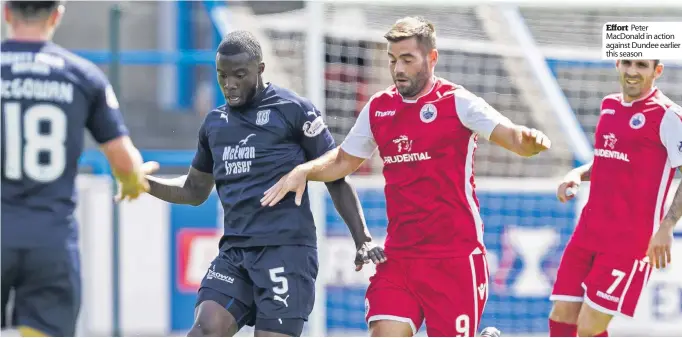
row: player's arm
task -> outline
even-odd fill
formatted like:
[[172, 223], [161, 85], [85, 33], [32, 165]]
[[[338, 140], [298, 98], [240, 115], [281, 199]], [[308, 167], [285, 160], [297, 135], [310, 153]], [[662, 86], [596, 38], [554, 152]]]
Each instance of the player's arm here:
[[[300, 205], [301, 200], [307, 181], [313, 177], [320, 181], [324, 181], [336, 208], [340, 215], [347, 225], [354, 241], [357, 252], [356, 259], [356, 270], [361, 269], [363, 264], [370, 259], [377, 264], [385, 261], [383, 249], [372, 243], [372, 239], [366, 224], [361, 204], [355, 190], [346, 179], [347, 175], [355, 171], [364, 160], [359, 160], [352, 168], [346, 164], [335, 165], [341, 152], [335, 145], [332, 135], [326, 127], [320, 114], [309, 102], [304, 102], [305, 114], [299, 115], [299, 122], [294, 124], [300, 128], [300, 143], [306, 154], [306, 158], [313, 160], [299, 166], [280, 180], [275, 186], [267, 191], [273, 191], [272, 195], [267, 195], [262, 199], [263, 205], [273, 206], [290, 191], [296, 191], [296, 203]], [[292, 190], [282, 188], [295, 179], [296, 188]], [[315, 177], [315, 173], [323, 173]], [[327, 170], [318, 170], [322, 167]], [[273, 192], [278, 189], [277, 194]]]
[[586, 164], [572, 170], [569, 174], [570, 175], [574, 175], [580, 181], [590, 181], [593, 162], [590, 162]]
[[355, 190], [345, 177], [332, 182], [327, 182], [326, 185], [335, 207], [341, 217], [347, 225], [353, 239], [356, 250], [356, 260], [355, 258], [356, 271], [360, 270], [365, 263], [369, 263], [370, 260], [376, 264], [385, 262], [386, 258], [382, 248], [374, 244], [365, 220], [363, 210], [358, 196]]
[[368, 102], [360, 112], [356, 121], [341, 146], [327, 153], [323, 156], [313, 161], [300, 165], [298, 169], [304, 172], [308, 180], [328, 182], [349, 175], [357, 170], [364, 162], [372, 156], [377, 147], [376, 142], [371, 131], [369, 117], [369, 109], [370, 105]]
[[515, 124], [492, 107], [481, 98], [463, 89], [455, 91], [455, 104], [458, 115], [463, 125], [483, 137], [496, 144], [521, 156], [528, 157], [535, 155], [542, 151], [549, 149], [551, 145], [549, 138], [540, 131]]
[[300, 165], [295, 168], [275, 185], [266, 191], [264, 197], [261, 201], [263, 205], [276, 205], [290, 190], [301, 196], [308, 180], [314, 181], [331, 182], [342, 178], [354, 172], [366, 159], [370, 158], [377, 147], [369, 126], [369, 104], [367, 104], [360, 113], [355, 124], [341, 146], [328, 151], [323, 155]]
[[[660, 131], [661, 141], [666, 149], [671, 167], [682, 171], [682, 109], [678, 106], [674, 106], [667, 110], [661, 122]], [[682, 216], [682, 183], [678, 188], [672, 200], [671, 206], [663, 220], [661, 226], [674, 227], [678, 222]]]
[[215, 182], [212, 172], [214, 162], [205, 129], [205, 122], [201, 127], [199, 131], [197, 150], [191, 166], [187, 174], [182, 176], [170, 179], [158, 178], [160, 177], [147, 176], [150, 188], [149, 194], [170, 203], [198, 206], [207, 200], [214, 186]]
[[[355, 171], [365, 159], [359, 159], [354, 163], [339, 163], [339, 172], [333, 172], [324, 181], [336, 209], [348, 227], [354, 242], [358, 255], [356, 262], [356, 269], [360, 270], [367, 257], [377, 264], [385, 261], [383, 249], [372, 243], [372, 238], [367, 227], [360, 201], [355, 190], [347, 180], [346, 176]], [[340, 149], [336, 147], [332, 135], [324, 124], [321, 114], [310, 102], [303, 102], [306, 113], [300, 116], [301, 136], [301, 145], [306, 154], [306, 158], [314, 161], [326, 156], [335, 157], [334, 162], [339, 159]], [[306, 175], [309, 181], [311, 176]], [[316, 178], [325, 178], [323, 175]]]
[[518, 125], [498, 124], [490, 135], [490, 141], [521, 156], [530, 157], [550, 148], [551, 143], [548, 137], [538, 130]]
[[120, 136], [103, 144], [100, 148], [106, 157], [112, 169], [113, 174], [119, 185], [119, 190], [115, 200], [119, 201], [125, 199], [135, 199], [143, 192], [149, 190], [149, 185], [144, 176], [157, 170], [159, 164], [152, 162], [143, 165], [142, 157], [139, 151], [133, 144], [131, 140], [128, 136]]
[[100, 148], [106, 157], [119, 184], [119, 189], [117, 200], [124, 199], [134, 199], [149, 188], [143, 175], [155, 171], [158, 167], [153, 163], [143, 166], [142, 156], [129, 137], [127, 128], [124, 123], [117, 99], [113, 89], [104, 75], [99, 69], [93, 69], [92, 76], [93, 94], [91, 104], [91, 108], [86, 121], [86, 126], [95, 140], [100, 144]]
[[364, 162], [366, 158], [355, 156], [348, 153], [344, 148], [351, 134], [349, 135], [341, 146], [334, 149], [317, 159], [304, 163], [295, 169], [303, 172], [310, 181], [330, 182], [347, 176], [355, 172]]
[[570, 200], [574, 198], [582, 181], [590, 181], [591, 173], [593, 164], [594, 163], [590, 162], [579, 167], [572, 169], [569, 173], [564, 176], [559, 185], [557, 191], [557, 197], [562, 203]]
[[149, 183], [149, 194], [167, 202], [177, 204], [183, 204], [197, 206], [201, 204], [207, 200], [214, 186], [214, 179], [212, 173], [205, 173], [191, 166], [187, 174], [176, 178], [167, 179], [151, 176], [147, 176]]
[[[657, 268], [664, 268], [671, 263], [671, 250], [674, 228], [682, 216], [682, 184], [680, 184], [677, 189], [672, 200], [671, 205], [661, 223], [658, 230], [652, 238], [647, 253], [651, 264]], [[668, 160], [672, 168], [682, 170], [682, 109], [678, 106], [674, 106], [667, 110], [661, 122], [660, 129], [660, 135], [663, 146], [665, 147], [668, 155]]]
[[[672, 203], [661, 224], [661, 227], [673, 229], [682, 217], [682, 184], [680, 184], [677, 189], [672, 200]], [[682, 166], [677, 168], [682, 171]]]
[[[647, 254], [650, 264], [657, 268], [665, 268], [672, 260], [671, 249], [673, 242], [673, 232], [675, 227], [682, 217], [682, 184], [678, 186], [669, 209], [651, 240]], [[668, 161], [671, 167], [682, 171], [682, 109], [678, 106], [673, 106], [666, 111], [661, 122], [660, 130], [661, 142], [665, 148], [668, 154]]]

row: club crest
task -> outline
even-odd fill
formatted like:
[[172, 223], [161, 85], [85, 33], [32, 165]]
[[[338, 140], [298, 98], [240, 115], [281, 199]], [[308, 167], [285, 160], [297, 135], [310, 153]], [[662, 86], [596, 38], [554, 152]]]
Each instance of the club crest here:
[[631, 119], [629, 124], [632, 129], [639, 129], [643, 127], [645, 123], [646, 119], [643, 113], [635, 113], [637, 114], [633, 115]]
[[257, 112], [256, 123], [257, 125], [261, 125], [261, 126], [266, 124], [269, 122], [270, 110], [262, 110]]

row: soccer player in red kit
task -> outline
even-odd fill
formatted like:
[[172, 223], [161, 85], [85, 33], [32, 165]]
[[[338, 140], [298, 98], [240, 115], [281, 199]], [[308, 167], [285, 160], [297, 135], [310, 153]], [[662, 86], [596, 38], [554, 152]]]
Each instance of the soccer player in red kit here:
[[608, 95], [603, 99], [595, 135], [595, 145], [593, 162], [573, 170], [564, 178], [557, 191], [558, 198], [564, 203], [575, 195], [567, 193], [567, 189], [576, 189], [582, 181], [591, 181], [589, 199], [583, 210], [573, 235], [564, 251], [551, 297], [554, 303], [550, 316], [550, 336], [608, 336], [607, 329], [612, 316], [619, 314], [632, 317], [641, 293], [650, 276], [651, 267], [665, 267], [670, 261], [670, 248], [673, 238], [673, 228], [682, 214], [682, 190], [678, 189], [668, 213], [663, 219], [665, 199], [676, 169], [682, 167], [682, 110], [654, 86], [654, 81], [662, 75], [663, 65], [657, 60], [619, 60], [616, 64], [620, 75], [621, 93]]
[[515, 125], [480, 98], [463, 88], [433, 75], [437, 59], [434, 25], [422, 18], [408, 17], [397, 21], [386, 35], [391, 74], [395, 85], [373, 95], [361, 111], [355, 124], [341, 146], [318, 159], [298, 166], [265, 193], [262, 204], [273, 206], [291, 190], [300, 196], [304, 193], [307, 180], [332, 181], [352, 173], [378, 149], [384, 164], [385, 190], [388, 221], [388, 233], [385, 244], [386, 262], [378, 265], [366, 294], [366, 318], [372, 336], [413, 336], [426, 318], [429, 336], [475, 336], [488, 295], [488, 272], [483, 241], [483, 225], [474, 189], [473, 158], [479, 136], [523, 156], [532, 156], [551, 147], [548, 138], [539, 131]]

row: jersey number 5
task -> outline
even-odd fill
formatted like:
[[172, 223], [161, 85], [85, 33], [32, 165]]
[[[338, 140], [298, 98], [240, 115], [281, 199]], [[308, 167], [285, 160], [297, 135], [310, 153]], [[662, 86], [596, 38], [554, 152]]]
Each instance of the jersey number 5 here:
[[[25, 176], [37, 182], [46, 183], [56, 180], [63, 174], [66, 164], [66, 149], [65, 145], [67, 133], [67, 121], [65, 113], [59, 107], [49, 104], [36, 104], [25, 110], [23, 117], [23, 128], [20, 120], [22, 115], [21, 106], [18, 102], [5, 102], [2, 108], [3, 114], [5, 138], [4, 142], [5, 150], [5, 158], [3, 171], [6, 178], [12, 180], [21, 180]], [[41, 133], [41, 121], [49, 122], [49, 132]], [[49, 157], [48, 163], [41, 163], [40, 158], [41, 152]]]
[[279, 267], [277, 268], [273, 268], [269, 270], [270, 278], [275, 285], [272, 289], [275, 294], [282, 295], [288, 293], [288, 281], [286, 277], [279, 275], [284, 273], [284, 267]]

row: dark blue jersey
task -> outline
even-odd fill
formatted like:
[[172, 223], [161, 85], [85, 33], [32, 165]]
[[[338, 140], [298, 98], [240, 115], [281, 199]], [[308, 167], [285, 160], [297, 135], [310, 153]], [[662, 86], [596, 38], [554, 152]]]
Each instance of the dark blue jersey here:
[[4, 41], [1, 46], [2, 144], [2, 185], [1, 198], [2, 246], [19, 247], [38, 247], [63, 246], [77, 239], [77, 232], [73, 214], [76, 203], [75, 181], [78, 171], [78, 161], [83, 148], [85, 128], [89, 131], [97, 142], [104, 143], [127, 133], [120, 114], [116, 97], [103, 72], [91, 63], [50, 42], [32, 42]]
[[224, 209], [224, 235], [221, 242], [221, 248], [284, 245], [303, 245], [316, 246], [316, 233], [307, 192], [304, 196], [302, 206], [295, 206], [294, 194], [290, 194], [274, 207], [262, 207], [260, 201], [265, 191], [296, 166], [320, 156], [335, 147], [335, 143], [320, 114], [310, 101], [288, 90], [270, 84], [264, 91], [258, 94], [248, 106], [238, 109], [222, 106], [207, 114], [199, 132], [198, 149], [192, 164], [195, 169], [214, 175], [216, 188]]

